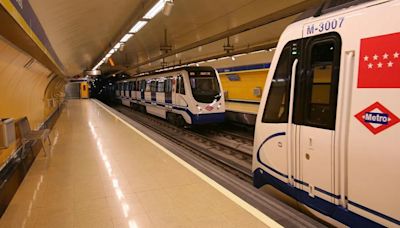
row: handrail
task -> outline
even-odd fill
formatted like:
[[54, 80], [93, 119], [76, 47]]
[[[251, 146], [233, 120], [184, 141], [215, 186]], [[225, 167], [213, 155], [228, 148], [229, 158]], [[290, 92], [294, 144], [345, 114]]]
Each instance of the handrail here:
[[287, 137], [288, 165], [288, 175], [289, 183], [293, 185], [294, 185], [293, 174], [292, 165], [293, 167], [292, 151], [295, 151], [292, 147], [293, 136], [292, 129], [293, 125], [292, 127], [293, 122], [292, 119], [293, 115], [294, 97], [295, 82], [296, 76], [296, 72], [298, 61], [298, 59], [295, 59], [292, 65], [291, 79], [290, 88], [290, 98], [289, 107], [288, 122]]

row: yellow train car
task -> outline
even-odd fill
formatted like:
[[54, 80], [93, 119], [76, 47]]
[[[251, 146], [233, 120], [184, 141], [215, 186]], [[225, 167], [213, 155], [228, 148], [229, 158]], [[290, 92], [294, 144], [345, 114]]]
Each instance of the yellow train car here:
[[258, 103], [260, 101], [266, 78], [268, 74], [270, 64], [256, 64], [254, 65], [242, 66], [218, 69], [222, 85], [225, 95], [226, 100], [230, 101], [253, 102]]

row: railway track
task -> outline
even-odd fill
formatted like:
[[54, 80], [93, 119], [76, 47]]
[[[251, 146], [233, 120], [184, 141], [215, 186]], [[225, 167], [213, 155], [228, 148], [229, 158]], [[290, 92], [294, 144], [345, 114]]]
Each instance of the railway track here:
[[252, 179], [251, 165], [252, 157], [251, 151], [252, 145], [244, 144], [242, 143], [248, 139], [240, 138], [239, 136], [231, 137], [230, 139], [214, 133], [212, 134], [202, 134], [201, 131], [182, 128], [177, 127], [160, 118], [136, 111], [124, 106], [119, 105], [113, 107], [113, 108], [149, 129], [192, 152], [193, 153], [229, 172], [250, 183]]

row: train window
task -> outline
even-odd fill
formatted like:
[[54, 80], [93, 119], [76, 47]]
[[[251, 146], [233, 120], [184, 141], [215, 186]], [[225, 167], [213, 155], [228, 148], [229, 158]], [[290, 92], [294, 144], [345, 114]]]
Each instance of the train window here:
[[178, 90], [177, 88], [177, 93], [184, 94], [185, 94], [184, 81], [182, 76], [178, 76], [177, 81], [177, 86]]
[[152, 91], [151, 90], [151, 80], [147, 80], [146, 83], [145, 91], [148, 92]]
[[156, 80], [152, 80], [150, 86], [150, 91], [152, 92], [156, 92], [157, 90], [157, 81]]
[[160, 80], [158, 83], [157, 88], [157, 92], [164, 92], [164, 87], [165, 81], [164, 80]]
[[164, 85], [164, 91], [167, 93], [172, 92], [172, 79], [168, 78], [170, 79], [166, 79]]
[[290, 94], [290, 88], [291, 68], [292, 64], [291, 57], [291, 46], [294, 44], [288, 44], [283, 50], [280, 57], [272, 80], [265, 107], [262, 119], [262, 122], [269, 123], [287, 123], [288, 121], [289, 98]]
[[199, 102], [206, 103], [210, 103], [221, 98], [221, 94], [220, 87], [217, 77], [214, 71], [197, 72], [193, 71], [189, 73], [189, 77], [190, 85], [192, 89], [192, 94], [195, 100]]
[[134, 90], [134, 85], [135, 85], [133, 81], [131, 81], [130, 83], [129, 81], [129, 86], [130, 86], [129, 90], [131, 91]]
[[146, 91], [146, 87], [147, 85], [146, 80], [141, 80], [141, 85], [140, 90], [141, 92], [145, 92]]
[[321, 127], [323, 128], [334, 129], [336, 114], [338, 71], [338, 67], [335, 67], [335, 52], [336, 56], [340, 54], [335, 40], [329, 39], [330, 40], [316, 42], [310, 46], [309, 55], [309, 62], [307, 72], [307, 85], [309, 85], [306, 89], [304, 124], [311, 126]]

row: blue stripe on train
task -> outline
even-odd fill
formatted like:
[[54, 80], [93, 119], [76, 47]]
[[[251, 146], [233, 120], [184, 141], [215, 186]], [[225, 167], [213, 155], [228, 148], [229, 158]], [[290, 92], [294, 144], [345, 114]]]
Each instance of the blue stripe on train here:
[[[297, 188], [273, 176], [266, 171], [258, 167], [253, 173], [253, 185], [258, 188], [268, 184], [276, 188], [282, 192], [313, 209], [338, 221], [346, 225], [353, 227], [385, 227], [371, 220], [346, 209], [338, 205], [334, 204], [316, 196], [312, 197], [307, 192]], [[274, 169], [261, 161], [260, 154], [261, 147], [268, 141], [275, 137], [284, 136], [286, 132], [279, 132], [268, 137], [260, 146], [256, 155], [259, 162], [267, 168], [279, 175], [286, 178], [289, 176]], [[349, 201], [349, 204], [396, 224], [400, 226], [400, 221], [351, 201]], [[341, 197], [317, 187], [314, 188], [316, 190], [322, 193], [338, 199]], [[300, 180], [295, 179], [295, 182], [308, 186], [309, 184]]]
[[267, 184], [271, 185], [279, 190], [311, 208], [342, 223], [351, 227], [385, 227], [373, 221], [337, 205], [334, 204], [316, 196], [312, 197], [309, 196], [308, 192], [304, 191], [286, 183], [273, 176], [266, 171], [261, 169], [262, 168], [257, 168], [253, 173], [253, 183], [255, 187], [259, 188]]

